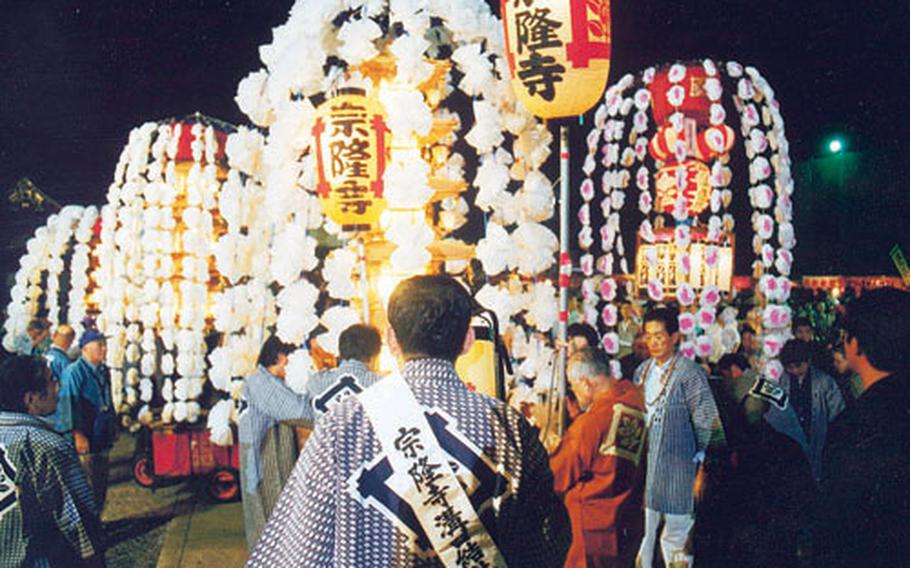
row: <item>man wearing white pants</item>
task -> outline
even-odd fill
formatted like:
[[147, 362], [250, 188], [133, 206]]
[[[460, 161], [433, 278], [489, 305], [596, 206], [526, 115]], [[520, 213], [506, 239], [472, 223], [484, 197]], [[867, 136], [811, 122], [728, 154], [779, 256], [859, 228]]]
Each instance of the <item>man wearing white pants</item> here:
[[704, 371], [694, 362], [675, 352], [679, 337], [676, 312], [667, 308], [655, 308], [644, 319], [645, 340], [651, 357], [636, 370], [635, 383], [643, 386], [648, 425], [648, 459], [645, 490], [645, 533], [636, 564], [642, 568], [651, 568], [660, 526], [660, 548], [666, 568], [692, 567], [694, 559], [690, 547], [692, 529], [695, 523], [693, 488], [698, 468], [710, 443], [723, 440], [723, 431], [716, 406]]

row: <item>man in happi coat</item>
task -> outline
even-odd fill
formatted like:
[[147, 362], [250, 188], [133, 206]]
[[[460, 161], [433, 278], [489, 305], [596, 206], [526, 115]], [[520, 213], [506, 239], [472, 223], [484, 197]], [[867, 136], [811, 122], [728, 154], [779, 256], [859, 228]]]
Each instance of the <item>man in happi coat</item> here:
[[[462, 285], [446, 275], [412, 277], [398, 284], [388, 303], [389, 345], [401, 364], [401, 371], [335, 407], [320, 418], [247, 566], [533, 566], [537, 567], [562, 566], [570, 541], [570, 527], [564, 506], [553, 491], [553, 480], [545, 450], [531, 427], [519, 413], [498, 400], [468, 390], [455, 371], [454, 360], [471, 346], [474, 336], [468, 324], [477, 306]], [[395, 389], [386, 407], [376, 404], [378, 395], [389, 396], [389, 389]], [[413, 460], [410, 469], [398, 467], [408, 457]], [[398, 434], [390, 444], [389, 433]]]
[[97, 329], [88, 329], [81, 335], [79, 343], [81, 354], [80, 358], [68, 366], [62, 375], [57, 413], [57, 430], [72, 440], [80, 461], [93, 490], [99, 513], [103, 511], [107, 493], [109, 469], [109, 453], [114, 441], [116, 424], [116, 417], [112, 402], [111, 383], [108, 369], [104, 364], [106, 353], [106, 339]]
[[645, 441], [645, 414], [641, 392], [629, 381], [619, 381], [610, 377], [608, 361], [600, 350], [587, 348], [573, 354], [568, 361], [567, 378], [583, 412], [570, 426], [550, 460], [557, 493], [562, 495], [571, 519], [573, 539], [565, 567], [627, 567], [632, 564], [641, 538], [641, 510], [644, 473], [640, 467]]
[[645, 497], [645, 533], [636, 562], [644, 568], [652, 567], [660, 524], [664, 527], [659, 537], [664, 564], [669, 568], [692, 566], [694, 558], [689, 544], [695, 521], [694, 508], [694, 487], [698, 468], [704, 461], [707, 449], [712, 442], [723, 442], [723, 430], [706, 374], [699, 365], [678, 353], [676, 347], [679, 340], [677, 312], [661, 306], [649, 312], [644, 319], [644, 327], [650, 358], [639, 366], [635, 374], [635, 383], [642, 386], [647, 411], [648, 443]]
[[238, 420], [240, 448], [241, 485], [245, 532], [248, 547], [251, 551], [276, 503], [283, 487], [292, 470], [298, 454], [296, 433], [290, 421], [313, 419], [308, 395], [295, 393], [285, 382], [288, 355], [295, 350], [294, 346], [282, 342], [273, 335], [264, 343], [259, 355], [257, 372], [245, 379], [243, 392], [246, 405]]
[[45, 360], [37, 357], [17, 355], [0, 363], [0, 567], [75, 567], [104, 566], [104, 547], [102, 527], [91, 489], [71, 444], [60, 434], [54, 431], [44, 418], [56, 409], [58, 384], [52, 377]]
[[381, 336], [376, 328], [361, 324], [354, 324], [340, 334], [338, 342], [340, 362], [336, 368], [320, 372], [310, 378], [307, 382], [307, 390], [316, 416], [321, 416], [348, 397], [356, 394], [371, 386], [381, 378], [376, 372], [381, 346]]
[[812, 364], [812, 346], [803, 340], [793, 339], [785, 344], [780, 354], [780, 360], [786, 370], [780, 381], [781, 386], [788, 394], [790, 403], [786, 409], [770, 408], [766, 418], [777, 430], [793, 439], [803, 448], [812, 468], [813, 475], [818, 482], [823, 477], [822, 458], [829, 426], [844, 409], [845, 404], [841, 391], [832, 377]]

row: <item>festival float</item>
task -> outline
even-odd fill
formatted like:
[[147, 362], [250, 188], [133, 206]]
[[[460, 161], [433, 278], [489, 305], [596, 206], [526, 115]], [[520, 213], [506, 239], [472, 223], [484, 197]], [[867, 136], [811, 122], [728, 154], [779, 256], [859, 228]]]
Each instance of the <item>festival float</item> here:
[[[587, 153], [582, 168], [584, 178], [578, 188], [582, 204], [578, 212], [584, 320], [605, 330], [602, 347], [611, 355], [619, 352], [617, 290], [625, 283], [629, 297], [657, 303], [676, 302], [680, 307], [681, 353], [715, 363], [722, 354], [734, 351], [739, 341], [736, 310], [728, 306], [733, 290], [735, 246], [748, 246], [754, 260], [747, 270], [755, 281], [759, 307], [749, 319], [760, 332], [763, 346], [762, 373], [776, 381], [784, 371], [776, 357], [790, 333], [790, 310], [786, 305], [791, 289], [792, 250], [796, 243], [792, 222], [793, 183], [783, 119], [772, 88], [756, 68], [708, 59], [649, 68], [636, 75], [626, 75], [608, 89], [594, 114], [594, 127], [586, 134]], [[635, 241], [629, 242], [629, 224]]]

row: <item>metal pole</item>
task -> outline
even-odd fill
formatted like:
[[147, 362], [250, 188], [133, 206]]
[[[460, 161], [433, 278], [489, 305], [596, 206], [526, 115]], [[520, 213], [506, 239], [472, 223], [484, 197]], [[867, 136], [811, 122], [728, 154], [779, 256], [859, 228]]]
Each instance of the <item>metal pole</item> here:
[[559, 353], [557, 378], [558, 376], [558, 400], [557, 404], [558, 428], [558, 433], [561, 437], [565, 429], [564, 405], [566, 384], [568, 301], [568, 290], [572, 269], [572, 263], [569, 251], [569, 186], [570, 182], [569, 169], [570, 156], [569, 149], [569, 125], [560, 125], [560, 132], [560, 249], [559, 272], [559, 316], [558, 335]]
[[365, 254], [365, 247], [363, 239], [357, 239], [357, 250], [360, 275], [362, 309], [363, 315], [363, 323], [369, 325], [370, 321], [369, 286], [367, 271], [367, 266]]

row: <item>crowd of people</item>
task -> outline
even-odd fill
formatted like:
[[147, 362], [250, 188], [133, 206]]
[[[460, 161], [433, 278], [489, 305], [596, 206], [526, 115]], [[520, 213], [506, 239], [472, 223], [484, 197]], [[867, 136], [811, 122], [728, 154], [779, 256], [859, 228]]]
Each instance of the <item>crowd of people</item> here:
[[[262, 346], [256, 372], [245, 380], [238, 424], [243, 511], [250, 566], [668, 566], [899, 566], [910, 506], [910, 353], [910, 294], [892, 289], [869, 290], [848, 304], [836, 345], [818, 342], [810, 319], [794, 318], [792, 336], [778, 355], [785, 371], [779, 381], [768, 380], [757, 367], [760, 343], [754, 328], [741, 324], [739, 349], [711, 365], [682, 356], [676, 309], [658, 306], [645, 313], [617, 367], [601, 349], [596, 330], [580, 323], [570, 326], [566, 372], [569, 426], [556, 447], [546, 450], [534, 425], [508, 404], [467, 388], [454, 363], [475, 341], [471, 320], [481, 309], [462, 285], [447, 276], [419, 276], [402, 281], [389, 298], [386, 342], [401, 371], [382, 377], [377, 370], [382, 337], [378, 329], [358, 323], [340, 334], [338, 366], [310, 376], [304, 392], [295, 392], [286, 382], [288, 358], [295, 348], [272, 336]], [[104, 541], [99, 517], [105, 502], [109, 451], [116, 435], [103, 335], [90, 327], [78, 339], [67, 324], [52, 330], [40, 323], [30, 326], [20, 354], [2, 361], [0, 372], [0, 566], [103, 565]]]

